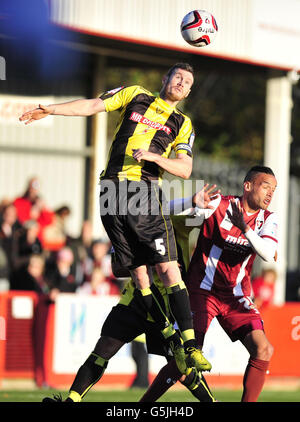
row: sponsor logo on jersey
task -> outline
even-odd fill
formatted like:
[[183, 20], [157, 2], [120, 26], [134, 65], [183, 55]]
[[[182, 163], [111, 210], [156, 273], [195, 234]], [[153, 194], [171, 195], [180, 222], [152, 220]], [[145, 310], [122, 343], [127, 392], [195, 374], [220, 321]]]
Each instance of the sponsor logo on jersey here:
[[158, 122], [155, 122], [136, 112], [132, 112], [131, 117], [130, 115], [129, 119], [135, 122], [144, 124], [153, 129], [157, 130], [161, 130], [169, 134], [171, 133], [171, 129], [169, 127]]
[[229, 235], [227, 235], [227, 239], [226, 237], [225, 242], [236, 245], [249, 246], [249, 243], [247, 239], [240, 237], [236, 237]]

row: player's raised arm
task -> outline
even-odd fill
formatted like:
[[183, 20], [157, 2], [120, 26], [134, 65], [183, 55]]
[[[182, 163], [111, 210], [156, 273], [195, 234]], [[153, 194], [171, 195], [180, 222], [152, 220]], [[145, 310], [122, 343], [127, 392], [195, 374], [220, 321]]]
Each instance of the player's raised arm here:
[[[207, 182], [202, 189], [191, 197], [174, 199], [169, 202], [170, 214], [174, 215], [187, 211], [192, 215], [201, 215], [201, 210], [211, 210], [212, 213], [215, 209], [215, 206], [211, 205], [212, 201], [220, 195], [220, 189], [216, 189], [216, 184], [210, 186]], [[205, 215], [205, 213], [202, 214]]]
[[215, 184], [210, 186], [207, 182], [203, 188], [198, 192], [193, 195], [192, 200], [194, 206], [199, 208], [202, 209], [214, 209], [214, 206], [213, 206], [209, 203], [214, 200], [220, 193], [220, 189], [216, 189], [217, 185]]
[[26, 125], [35, 121], [46, 117], [50, 115], [77, 116], [90, 116], [99, 112], [105, 111], [104, 101], [99, 98], [95, 98], [93, 99], [81, 99], [59, 104], [53, 104], [46, 106], [40, 104], [38, 108], [25, 112], [19, 119], [20, 121], [24, 121]]

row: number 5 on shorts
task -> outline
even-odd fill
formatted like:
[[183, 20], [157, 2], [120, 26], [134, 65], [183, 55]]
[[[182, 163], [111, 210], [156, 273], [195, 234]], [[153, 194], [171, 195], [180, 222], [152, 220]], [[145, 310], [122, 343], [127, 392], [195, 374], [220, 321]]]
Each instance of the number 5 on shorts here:
[[155, 245], [156, 249], [161, 255], [165, 255], [166, 251], [166, 249], [163, 243], [164, 242], [163, 238], [158, 238], [160, 239], [155, 239]]

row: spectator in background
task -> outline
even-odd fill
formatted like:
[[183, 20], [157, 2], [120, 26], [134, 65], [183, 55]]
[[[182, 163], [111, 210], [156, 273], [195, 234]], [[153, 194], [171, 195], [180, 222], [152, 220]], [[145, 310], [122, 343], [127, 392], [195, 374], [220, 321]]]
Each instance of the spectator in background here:
[[1, 260], [0, 267], [0, 278], [2, 281], [2, 287], [6, 286], [5, 289], [9, 289], [9, 282], [12, 270], [12, 250], [13, 238], [14, 234], [21, 226], [17, 219], [17, 215], [15, 206], [11, 202], [7, 202], [1, 206], [0, 215], [0, 254]]
[[2, 245], [2, 242], [0, 238], [0, 291], [4, 291], [9, 290], [9, 276], [10, 278], [9, 269], [9, 265], [7, 256], [5, 251]]
[[261, 276], [255, 278], [252, 282], [252, 287], [254, 299], [254, 302], [257, 308], [261, 310], [264, 309], [273, 304], [275, 288], [276, 278], [277, 280], [277, 274], [275, 270], [271, 268], [262, 271]]
[[92, 241], [91, 247], [90, 249], [90, 253], [87, 257], [83, 263], [83, 268], [85, 281], [90, 280], [91, 278], [92, 272], [95, 267], [101, 268], [105, 276], [114, 279], [111, 266], [111, 257], [109, 253], [110, 249], [110, 242], [103, 239], [97, 239]]
[[12, 236], [15, 230], [21, 227], [21, 225], [18, 221], [17, 216], [17, 212], [16, 208], [13, 203], [10, 202], [1, 207], [0, 220], [0, 237], [8, 239], [12, 238]]
[[56, 295], [60, 292], [70, 293], [74, 293], [78, 286], [74, 275], [72, 272], [72, 265], [74, 260], [74, 256], [71, 248], [65, 247], [59, 250], [54, 260], [49, 261], [46, 270], [46, 277], [49, 283], [50, 288], [53, 289], [51, 294], [51, 298], [55, 301]]
[[92, 272], [90, 281], [85, 281], [81, 287], [76, 291], [81, 294], [85, 294], [102, 295], [102, 296], [107, 295], [120, 295], [120, 291], [116, 284], [111, 281], [110, 277], [106, 277], [104, 273], [101, 268], [95, 267]]
[[47, 319], [49, 310], [49, 306], [52, 302], [48, 283], [45, 277], [45, 259], [43, 255], [39, 254], [32, 254], [29, 258], [28, 265], [17, 272], [16, 276], [14, 289], [19, 290], [35, 292], [37, 295], [37, 299], [35, 302], [32, 331], [32, 335], [34, 358], [34, 374], [36, 385], [40, 388], [47, 385], [45, 371], [44, 353], [46, 334], [47, 336]]
[[12, 242], [12, 269], [10, 281], [11, 281], [11, 289], [15, 289], [19, 290], [18, 283], [23, 272], [26, 268], [29, 262], [30, 258], [32, 254], [41, 254], [43, 250], [41, 243], [38, 237], [39, 229], [39, 224], [34, 220], [30, 220], [25, 222], [23, 226], [15, 232]]
[[43, 247], [46, 250], [53, 251], [57, 251], [63, 248], [66, 244], [68, 236], [66, 230], [66, 219], [70, 216], [71, 212], [70, 208], [66, 205], [64, 205], [54, 211], [52, 222], [43, 229], [42, 241]]
[[22, 283], [22, 290], [30, 290], [37, 293], [38, 297], [34, 310], [34, 314], [32, 330], [33, 340], [34, 362], [34, 374], [36, 385], [40, 388], [48, 386], [46, 378], [44, 357], [45, 343], [47, 332], [47, 321], [50, 303], [52, 303], [51, 298], [51, 294], [48, 283], [45, 277], [45, 259], [43, 255], [31, 255], [28, 266], [25, 272], [23, 272], [22, 279], [20, 282], [20, 286]]
[[82, 225], [81, 233], [79, 238], [77, 239], [78, 243], [85, 251], [86, 255], [90, 255], [91, 253], [91, 249], [93, 241], [92, 225], [90, 221], [89, 220], [85, 220]]
[[[78, 238], [74, 238], [70, 236], [67, 237], [66, 246], [68, 246], [72, 249], [74, 256], [73, 270], [76, 276], [76, 280], [79, 280], [79, 284], [82, 284], [86, 279], [86, 272], [85, 267], [90, 260], [91, 252], [91, 248], [93, 239], [92, 230], [92, 225], [89, 220], [85, 220], [82, 225], [81, 233]], [[90, 268], [89, 264], [87, 268]]]
[[47, 208], [45, 203], [40, 194], [40, 185], [39, 181], [35, 176], [29, 180], [25, 193], [22, 196], [18, 197], [14, 200], [14, 204], [16, 208], [17, 212], [17, 217], [20, 223], [23, 224], [29, 220], [36, 220], [39, 224], [40, 230], [39, 234], [39, 238], [41, 241], [44, 227], [51, 223], [53, 219], [53, 212]]
[[12, 290], [18, 290], [33, 291], [39, 294], [48, 293], [49, 291], [49, 286], [45, 278], [44, 272], [45, 268], [45, 259], [43, 255], [39, 254], [33, 254], [29, 257], [27, 266], [24, 269], [23, 267], [16, 273], [14, 285], [12, 286]]
[[104, 273], [107, 277], [112, 277], [111, 260], [109, 253], [110, 248], [111, 246], [110, 242], [107, 241], [103, 239], [97, 239], [92, 242], [91, 253], [92, 258], [93, 262], [93, 267], [97, 267], [102, 269]]

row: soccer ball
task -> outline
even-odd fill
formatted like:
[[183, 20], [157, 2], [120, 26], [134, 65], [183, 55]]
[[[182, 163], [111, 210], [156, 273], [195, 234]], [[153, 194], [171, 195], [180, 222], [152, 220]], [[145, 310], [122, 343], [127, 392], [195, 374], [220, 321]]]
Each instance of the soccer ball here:
[[193, 46], [197, 47], [201, 47], [209, 45], [212, 42], [216, 35], [218, 30], [217, 22], [212, 14], [204, 10], [194, 10], [185, 15], [181, 23], [181, 27], [180, 27], [182, 36], [187, 43]]

